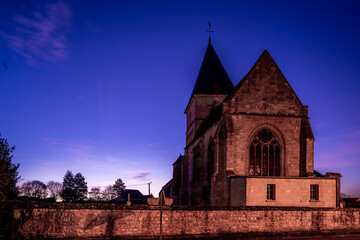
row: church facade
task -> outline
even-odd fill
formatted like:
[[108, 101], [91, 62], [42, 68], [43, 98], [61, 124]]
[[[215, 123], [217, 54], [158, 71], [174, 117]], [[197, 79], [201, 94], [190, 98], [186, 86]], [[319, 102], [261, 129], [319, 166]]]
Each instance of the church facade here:
[[174, 199], [174, 204], [193, 206], [290, 206], [313, 207], [339, 207], [340, 191], [340, 174], [334, 173], [328, 173], [324, 176], [314, 170], [314, 138], [308, 116], [308, 106], [303, 105], [278, 67], [266, 49], [244, 78], [235, 87], [229, 78], [212, 45], [210, 40], [188, 104], [185, 111], [187, 117], [186, 126], [186, 145], [184, 151], [184, 155], [180, 155], [173, 165], [173, 177], [164, 187], [166, 194]]

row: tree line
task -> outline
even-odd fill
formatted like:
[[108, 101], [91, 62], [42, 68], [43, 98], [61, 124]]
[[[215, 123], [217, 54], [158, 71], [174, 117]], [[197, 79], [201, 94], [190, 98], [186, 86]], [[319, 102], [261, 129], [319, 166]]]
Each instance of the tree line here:
[[88, 192], [88, 187], [84, 176], [80, 172], [75, 174], [68, 170], [63, 178], [63, 182], [50, 181], [46, 184], [38, 180], [26, 181], [20, 187], [16, 187], [20, 177], [18, 173], [19, 164], [12, 163], [13, 152], [16, 146], [10, 147], [6, 138], [2, 138], [0, 133], [0, 202], [15, 199], [19, 196], [24, 196], [39, 199], [53, 198], [57, 201], [74, 202], [89, 200], [90, 201], [107, 201], [113, 199], [118, 196], [123, 194], [126, 187], [124, 182], [120, 178], [116, 180], [114, 184], [106, 186], [105, 189], [101, 191], [100, 187], [92, 187]]
[[120, 178], [116, 180], [114, 184], [106, 186], [102, 192], [100, 187], [91, 187], [89, 192], [85, 178], [80, 172], [75, 174], [68, 170], [64, 176], [62, 183], [54, 181], [50, 181], [46, 184], [38, 180], [29, 181], [25, 182], [20, 186], [19, 191], [19, 196], [25, 196], [33, 198], [41, 199], [52, 198], [57, 201], [73, 202], [86, 201], [84, 200], [95, 201], [108, 201], [120, 195], [122, 195], [126, 187], [124, 183]]

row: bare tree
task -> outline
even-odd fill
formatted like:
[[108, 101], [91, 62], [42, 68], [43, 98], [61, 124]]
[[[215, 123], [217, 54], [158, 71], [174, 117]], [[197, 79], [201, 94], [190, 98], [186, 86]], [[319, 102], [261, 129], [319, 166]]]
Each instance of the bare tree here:
[[91, 201], [101, 201], [102, 199], [100, 189], [100, 187], [92, 187], [89, 193], [89, 197]]
[[46, 192], [47, 188], [45, 184], [43, 182], [36, 180], [32, 180], [34, 181], [28, 181], [22, 184], [20, 191], [23, 195], [31, 197], [35, 197], [41, 199], [45, 198], [47, 194]]
[[108, 201], [114, 199], [117, 195], [117, 194], [112, 185], [107, 185], [109, 186], [106, 186], [102, 193], [103, 197], [104, 202], [105, 201]]
[[47, 188], [49, 197], [54, 197], [56, 201], [57, 200], [61, 199], [62, 185], [60, 182], [50, 181], [49, 181], [47, 185]]

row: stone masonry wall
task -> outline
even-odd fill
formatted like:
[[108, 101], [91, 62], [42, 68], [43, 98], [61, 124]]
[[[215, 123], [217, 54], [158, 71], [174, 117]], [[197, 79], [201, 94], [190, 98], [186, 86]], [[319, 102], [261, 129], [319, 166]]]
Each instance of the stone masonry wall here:
[[[330, 231], [343, 230], [360, 231], [360, 210], [356, 209], [280, 209], [255, 209], [209, 209], [205, 210], [187, 209], [163, 209], [162, 227], [164, 236], [185, 235], [208, 235], [229, 234], [258, 232], [265, 233], [301, 232], [306, 231]], [[88, 208], [56, 207], [46, 208], [40, 207], [34, 208], [26, 214], [24, 208], [15, 208], [14, 214], [16, 219], [27, 217], [19, 230], [26, 237], [42, 236], [47, 238], [84, 237], [100, 237], [107, 236], [130, 237], [155, 237], [159, 235], [160, 229], [160, 209], [145, 209], [127, 208], [119, 209], [115, 207], [111, 209], [106, 206], [102, 208]]]
[[265, 51], [242, 81], [237, 86], [232, 96], [227, 100], [229, 104], [228, 108], [224, 108], [232, 113], [236, 112], [266, 114], [297, 116], [303, 115], [304, 111], [303, 106], [293, 90], [268, 52]]
[[259, 130], [266, 128], [270, 129], [274, 134], [278, 135], [278, 139], [280, 142], [282, 150], [281, 161], [281, 176], [299, 177], [300, 145], [299, 141], [300, 137], [300, 129], [301, 119], [294, 117], [264, 116], [256, 116], [237, 114], [231, 114], [231, 123], [232, 129], [228, 129], [227, 150], [227, 170], [233, 170], [235, 175], [245, 176], [248, 175], [249, 167], [248, 165], [249, 161], [249, 146], [251, 141], [251, 137]]
[[[246, 180], [246, 206], [293, 206], [316, 207], [336, 207], [336, 179], [330, 178], [276, 178], [254, 177], [248, 177]], [[319, 187], [319, 200], [310, 200], [310, 184], [317, 184]], [[275, 184], [275, 200], [267, 200], [267, 184]]]

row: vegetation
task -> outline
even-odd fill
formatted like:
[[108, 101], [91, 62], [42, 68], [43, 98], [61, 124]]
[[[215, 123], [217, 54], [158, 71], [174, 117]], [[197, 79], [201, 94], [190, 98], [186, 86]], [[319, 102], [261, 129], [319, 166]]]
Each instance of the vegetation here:
[[18, 172], [19, 164], [15, 164], [11, 163], [13, 155], [12, 154], [16, 146], [10, 147], [6, 138], [1, 138], [0, 134], [0, 202], [7, 201], [5, 200], [13, 199], [17, 196], [18, 192], [16, 185], [19, 179]]
[[47, 185], [48, 196], [51, 197], [52, 197], [56, 200], [60, 200], [61, 198], [61, 194], [63, 186], [62, 185], [60, 182], [50, 181], [49, 181]]
[[117, 198], [117, 192], [114, 190], [113, 185], [108, 185], [108, 187], [107, 185], [103, 191], [103, 199], [104, 201], [108, 201], [114, 199], [116, 196]]
[[94, 201], [102, 201], [103, 199], [100, 189], [100, 187], [92, 187], [89, 193], [89, 200]]
[[122, 195], [126, 187], [124, 183], [121, 179], [117, 179], [114, 185], [107, 185], [102, 192], [100, 187], [96, 186], [92, 187], [88, 193], [88, 188], [84, 176], [80, 173], [74, 174], [68, 170], [64, 176], [63, 183], [58, 182], [54, 181], [50, 181], [46, 184], [38, 180], [28, 181], [22, 184], [20, 188], [20, 192], [21, 196], [25, 196], [39, 199], [52, 198], [56, 201], [59, 200], [63, 200], [66, 202], [75, 202], [87, 200], [94, 201], [109, 201], [115, 198], [120, 195]]
[[66, 201], [71, 202], [69, 201], [74, 201], [75, 199], [76, 192], [75, 189], [74, 177], [71, 171], [68, 170], [64, 176], [63, 181], [63, 188], [61, 193], [61, 197]]
[[102, 191], [101, 192], [100, 187], [92, 187], [90, 192], [89, 193], [89, 200], [94, 201], [109, 201], [117, 197], [118, 196], [123, 194], [126, 187], [123, 181], [120, 178], [115, 181], [114, 185], [110, 185], [106, 186], [104, 190]]
[[87, 197], [87, 190], [88, 192], [87, 184], [85, 181], [85, 179], [81, 173], [78, 173], [74, 176], [72, 172], [68, 170], [64, 176], [63, 181], [63, 186], [61, 196], [66, 202], [82, 201], [86, 199]]
[[20, 191], [23, 195], [31, 197], [34, 197], [39, 199], [43, 199], [47, 197], [47, 187], [43, 182], [36, 180], [32, 180], [34, 181], [28, 181], [22, 184]]
[[114, 185], [113, 186], [114, 191], [118, 194], [116, 195], [122, 195], [126, 187], [123, 181], [120, 178], [116, 180]]
[[81, 173], [77, 173], [74, 177], [75, 186], [76, 194], [76, 201], [81, 201], [86, 200], [87, 196], [88, 189], [87, 184], [87, 182], [85, 182], [85, 178], [84, 177]]

